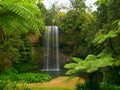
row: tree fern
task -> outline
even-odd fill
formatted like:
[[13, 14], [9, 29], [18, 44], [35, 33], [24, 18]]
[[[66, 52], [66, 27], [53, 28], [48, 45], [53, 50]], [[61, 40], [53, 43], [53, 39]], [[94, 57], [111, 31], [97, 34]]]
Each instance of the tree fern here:
[[65, 68], [69, 69], [67, 73], [66, 74], [70, 73], [69, 74], [71, 73], [72, 74], [76, 72], [77, 73], [82, 72], [91, 73], [95, 72], [101, 68], [109, 66], [111, 67], [118, 66], [120, 65], [119, 60], [120, 59], [115, 59], [111, 57], [112, 56], [108, 54], [102, 55], [103, 56], [98, 55], [99, 57], [96, 56], [91, 54], [92, 55], [88, 55], [85, 59], [75, 63], [70, 63], [65, 65]]
[[75, 62], [79, 62], [83, 60], [82, 59], [74, 57], [71, 59]]
[[118, 25], [118, 29], [116, 30], [111, 30], [106, 34], [101, 33], [97, 34], [97, 35], [93, 41], [93, 43], [100, 44], [101, 44], [105, 41], [110, 38], [113, 38], [118, 36], [120, 32], [120, 21], [117, 21]]
[[67, 71], [66, 74], [67, 75], [69, 75], [77, 73], [79, 71], [73, 70], [75, 69], [71, 69]]
[[84, 59], [88, 61], [92, 60], [96, 60], [97, 58], [95, 55], [91, 54], [89, 55]]
[[[22, 0], [23, 1], [15, 0], [1, 0], [0, 3], [0, 11], [1, 9], [0, 16], [0, 24], [6, 32], [7, 31], [12, 30], [15, 26], [11, 24], [16, 23], [18, 29], [20, 27], [20, 29], [23, 30], [30, 30], [35, 32], [39, 32], [39, 29], [43, 29], [43, 27], [44, 25], [42, 20], [40, 16], [41, 16], [40, 10], [39, 9], [35, 3], [35, 0], [31, 0], [26, 1]], [[22, 26], [24, 29], [21, 28]], [[34, 3], [32, 2], [34, 1]], [[31, 2], [28, 2], [29, 1]]]
[[71, 64], [67, 64], [66, 63], [65, 68], [69, 69], [73, 69], [76, 65], [76, 63], [69, 63]]

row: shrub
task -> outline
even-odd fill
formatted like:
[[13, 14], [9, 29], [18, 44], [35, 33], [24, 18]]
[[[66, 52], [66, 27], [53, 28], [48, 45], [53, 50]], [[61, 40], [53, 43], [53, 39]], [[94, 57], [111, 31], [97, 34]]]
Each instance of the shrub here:
[[107, 67], [102, 70], [103, 72], [103, 82], [110, 84], [119, 85], [120, 85], [120, 77], [119, 70], [120, 72], [120, 67]]
[[[76, 90], [120, 90], [120, 86], [116, 86], [111, 84], [108, 84], [103, 82], [99, 84], [96, 83], [96, 84], [91, 85], [89, 81], [86, 81], [85, 84], [79, 84], [79, 82], [76, 86]], [[99, 85], [99, 86], [98, 87], [98, 85]], [[91, 87], [92, 87], [92, 88], [91, 89]]]
[[76, 86], [76, 90], [100, 90], [100, 88], [99, 83], [95, 82], [92, 82], [92, 83], [88, 80], [83, 84], [79, 84], [79, 82]]
[[3, 74], [9, 75], [12, 74], [17, 74], [18, 73], [16, 69], [14, 68], [6, 68], [3, 72]]
[[27, 84], [22, 84], [22, 86], [20, 87], [18, 87], [17, 82], [13, 82], [6, 80], [5, 81], [3, 80], [1, 81], [0, 82], [0, 90], [30, 90], [30, 88], [25, 85]]
[[3, 90], [7, 83], [6, 81], [0, 81], [0, 90]]
[[18, 86], [17, 88], [17, 83], [15, 82], [13, 82], [5, 80], [6, 81], [3, 80], [1, 81], [0, 82], [0, 90], [19, 90]]
[[39, 82], [40, 83], [48, 81], [51, 79], [51, 76], [47, 75], [48, 74], [34, 73], [24, 73], [20, 74], [13, 74], [5, 75], [7, 74], [0, 75], [0, 80], [7, 80], [19, 82], [22, 83], [20, 82], [24, 83], [22, 82], [29, 83], [38, 83]]
[[120, 90], [120, 86], [116, 86], [111, 84], [107, 84], [102, 82], [100, 85], [100, 90]]
[[37, 74], [33, 73], [22, 73], [24, 74], [19, 74], [19, 80], [29, 83], [35, 83], [42, 82], [40, 83], [48, 81], [52, 78], [48, 75], [46, 74], [35, 73]]

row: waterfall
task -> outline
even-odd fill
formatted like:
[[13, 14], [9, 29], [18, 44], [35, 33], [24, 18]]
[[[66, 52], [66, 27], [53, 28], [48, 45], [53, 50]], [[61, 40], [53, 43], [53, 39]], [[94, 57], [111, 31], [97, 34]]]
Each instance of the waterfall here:
[[44, 49], [45, 47], [44, 52], [44, 56], [43, 69], [41, 70], [46, 71], [59, 71], [60, 70], [59, 67], [60, 67], [59, 64], [59, 34], [58, 27], [56, 26], [47, 26], [48, 31], [47, 29], [44, 33]]

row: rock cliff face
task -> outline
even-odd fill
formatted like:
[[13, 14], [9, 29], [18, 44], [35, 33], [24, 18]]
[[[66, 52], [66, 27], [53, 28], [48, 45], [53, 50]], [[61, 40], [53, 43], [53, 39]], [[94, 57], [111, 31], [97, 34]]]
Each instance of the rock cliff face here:
[[[43, 40], [39, 38], [41, 37], [39, 35], [35, 33], [31, 33], [30, 35], [29, 33], [29, 41], [32, 45], [32, 50], [33, 56], [37, 56], [35, 58], [36, 60], [34, 61], [37, 61], [41, 69], [43, 66], [42, 67], [44, 59], [45, 55], [44, 57], [43, 53], [45, 50], [46, 49], [42, 46], [43, 42], [42, 44]], [[64, 66], [66, 63], [71, 61], [71, 56], [68, 56], [64, 54], [60, 51], [60, 56], [59, 54], [60, 60], [60, 69], [64, 69]]]
[[38, 42], [39, 42], [39, 38], [40, 38], [38, 34], [36, 33], [32, 33], [30, 34], [29, 35], [29, 39], [30, 43], [34, 44]]
[[5, 39], [5, 34], [2, 28], [0, 28], [0, 43], [2, 43]]
[[64, 69], [64, 65], [69, 62], [70, 62], [72, 57], [65, 55], [62, 53], [60, 53], [60, 68], [63, 69]]

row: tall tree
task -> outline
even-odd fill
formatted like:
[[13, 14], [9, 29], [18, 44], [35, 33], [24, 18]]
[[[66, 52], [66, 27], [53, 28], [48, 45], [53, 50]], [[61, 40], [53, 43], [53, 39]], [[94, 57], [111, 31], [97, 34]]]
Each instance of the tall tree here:
[[86, 5], [85, 4], [85, 0], [70, 0], [71, 6], [73, 9], [80, 13], [85, 12]]

